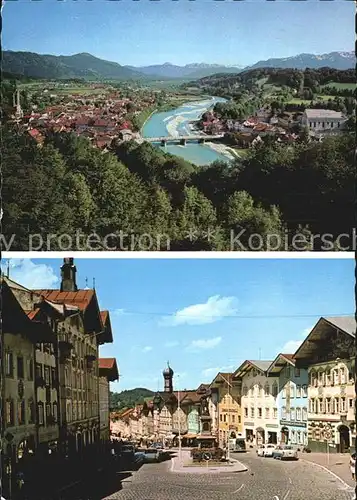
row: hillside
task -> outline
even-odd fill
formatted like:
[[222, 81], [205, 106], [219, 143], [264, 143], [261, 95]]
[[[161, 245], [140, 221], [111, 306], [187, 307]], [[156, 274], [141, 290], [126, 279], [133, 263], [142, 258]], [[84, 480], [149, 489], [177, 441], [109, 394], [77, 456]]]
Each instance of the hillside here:
[[133, 407], [137, 404], [141, 404], [145, 399], [153, 396], [154, 392], [145, 388], [134, 388], [136, 389], [125, 390], [118, 393], [110, 392], [110, 405], [112, 409], [118, 409], [129, 408]]
[[355, 54], [352, 52], [333, 52], [321, 55], [317, 55], [305, 53], [286, 58], [274, 58], [262, 61], [260, 61], [249, 67], [249, 69], [268, 67], [273, 68], [294, 68], [299, 69], [312, 68], [316, 69], [318, 68], [329, 67], [341, 70], [347, 69], [355, 67], [356, 61]]
[[30, 52], [22, 52], [4, 51], [2, 55], [2, 70], [6, 72], [28, 77], [50, 79], [59, 79], [80, 78], [93, 80], [110, 79], [120, 79], [124, 80], [137, 79], [142, 79], [145, 75], [117, 63], [103, 60], [86, 53], [77, 54], [69, 56], [42, 55]]

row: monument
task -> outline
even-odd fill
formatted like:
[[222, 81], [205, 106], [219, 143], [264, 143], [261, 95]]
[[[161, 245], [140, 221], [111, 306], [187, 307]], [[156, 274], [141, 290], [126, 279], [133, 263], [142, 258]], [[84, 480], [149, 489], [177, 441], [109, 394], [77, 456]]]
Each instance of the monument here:
[[209, 412], [208, 399], [210, 395], [209, 389], [204, 391], [202, 391], [200, 411], [200, 425], [201, 431], [196, 438], [199, 448], [216, 448], [218, 444], [217, 439], [212, 433], [212, 418]]

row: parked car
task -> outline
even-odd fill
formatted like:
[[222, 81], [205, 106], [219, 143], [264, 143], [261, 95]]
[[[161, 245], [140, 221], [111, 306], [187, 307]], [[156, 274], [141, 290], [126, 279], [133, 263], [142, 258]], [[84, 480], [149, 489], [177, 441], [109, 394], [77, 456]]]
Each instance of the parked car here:
[[288, 459], [293, 460], [298, 460], [298, 457], [297, 450], [292, 447], [293, 446], [287, 445], [278, 445], [274, 450], [272, 455], [274, 459], [285, 460], [283, 459], [288, 460]]
[[276, 446], [275, 444], [266, 444], [265, 447], [263, 456], [266, 457], [272, 457]]
[[137, 467], [139, 468], [142, 464], [146, 462], [146, 456], [144, 452], [135, 452], [134, 457], [134, 462], [136, 466]]
[[123, 445], [120, 451], [120, 454], [123, 459], [128, 460], [134, 460], [135, 452], [135, 447], [132, 445]]
[[265, 445], [261, 444], [263, 445], [259, 445], [256, 451], [258, 457], [262, 457], [264, 456], [265, 446]]

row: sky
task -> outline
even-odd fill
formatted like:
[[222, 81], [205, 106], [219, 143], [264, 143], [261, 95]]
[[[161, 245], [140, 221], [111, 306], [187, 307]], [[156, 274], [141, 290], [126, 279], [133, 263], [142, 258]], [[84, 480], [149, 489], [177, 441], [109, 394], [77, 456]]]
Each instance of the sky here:
[[[273, 360], [279, 353], [294, 353], [321, 316], [354, 315], [354, 259], [130, 259], [75, 259], [78, 288], [93, 287], [93, 276], [100, 307], [110, 311], [114, 342], [100, 348], [100, 357], [116, 357], [120, 373], [120, 380], [110, 385], [115, 392], [136, 387], [144, 387], [154, 391], [163, 389], [162, 371], [169, 362], [175, 373], [174, 389], [195, 389], [202, 383], [210, 383], [219, 371], [234, 371], [247, 359]], [[10, 278], [29, 288], [59, 288], [61, 259], [10, 259]], [[3, 270], [8, 266], [4, 261]]]
[[334, 51], [352, 51], [354, 47], [354, 2], [346, 0], [323, 1], [319, 0], [296, 1], [286, 0], [275, 1], [257, 0], [234, 1], [198, 0], [138, 0], [4, 0], [2, 37], [3, 50], [26, 51], [58, 55], [68, 55], [84, 52], [125, 65], [143, 66], [168, 62], [180, 65], [203, 62], [247, 66], [272, 57], [287, 57], [302, 53], [322, 54]]

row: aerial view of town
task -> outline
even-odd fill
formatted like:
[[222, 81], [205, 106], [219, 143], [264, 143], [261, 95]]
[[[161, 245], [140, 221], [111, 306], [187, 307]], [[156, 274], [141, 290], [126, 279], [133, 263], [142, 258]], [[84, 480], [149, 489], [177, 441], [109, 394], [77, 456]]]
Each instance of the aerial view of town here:
[[1, 391], [5, 410], [1, 426], [2, 460], [2, 498], [9, 500], [180, 500], [188, 496], [195, 500], [352, 500], [356, 483], [355, 361], [356, 357], [355, 336], [353, 259], [165, 259], [67, 259], [12, 259], [2, 262], [2, 325], [4, 348], [4, 384]]
[[[101, 12], [98, 3], [24, 2], [20, 11], [16, 1], [3, 4], [2, 105], [3, 246], [5, 250], [116, 250], [127, 251], [208, 250], [238, 251], [255, 250], [352, 250], [355, 245], [353, 233], [355, 124], [355, 70], [353, 4], [283, 5], [262, 4], [260, 14], [271, 22], [269, 33], [264, 33], [251, 5], [191, 3], [187, 8], [181, 3], [144, 6], [130, 2], [125, 8], [109, 1]], [[295, 25], [282, 33], [275, 15], [295, 16]], [[195, 24], [204, 14], [214, 20], [214, 36]], [[311, 25], [301, 41], [301, 26], [314, 16], [321, 19], [320, 33]], [[235, 33], [235, 19], [242, 27], [242, 34]], [[188, 34], [184, 42], [179, 34], [186, 28]], [[151, 26], [162, 27], [153, 32]]]

